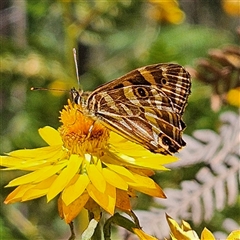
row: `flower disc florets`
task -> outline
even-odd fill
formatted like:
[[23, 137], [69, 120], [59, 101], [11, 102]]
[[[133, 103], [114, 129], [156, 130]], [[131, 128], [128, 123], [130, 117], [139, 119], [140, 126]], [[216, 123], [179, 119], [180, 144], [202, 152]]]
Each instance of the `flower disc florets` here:
[[92, 155], [96, 155], [99, 157], [102, 155], [107, 143], [109, 137], [109, 133], [108, 129], [103, 126], [98, 121], [84, 115], [82, 107], [76, 104], [73, 105], [69, 100], [69, 105], [66, 105], [64, 109], [59, 113], [61, 113], [60, 120], [63, 124], [59, 129], [60, 134], [62, 138], [64, 145], [70, 152], [72, 154], [85, 155], [83, 154], [89, 153]]

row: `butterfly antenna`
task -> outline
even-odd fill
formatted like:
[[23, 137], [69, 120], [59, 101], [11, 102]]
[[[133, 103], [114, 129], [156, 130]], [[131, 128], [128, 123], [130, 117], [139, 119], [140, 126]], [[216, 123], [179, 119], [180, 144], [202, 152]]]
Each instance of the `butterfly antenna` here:
[[35, 91], [41, 90], [50, 91], [56, 91], [65, 92], [69, 92], [69, 90], [65, 90], [61, 89], [50, 88], [36, 87], [31, 87], [30, 90]]
[[78, 66], [77, 56], [77, 52], [75, 48], [73, 48], [73, 53], [74, 59], [75, 67], [77, 78], [78, 85], [80, 88], [80, 80]]

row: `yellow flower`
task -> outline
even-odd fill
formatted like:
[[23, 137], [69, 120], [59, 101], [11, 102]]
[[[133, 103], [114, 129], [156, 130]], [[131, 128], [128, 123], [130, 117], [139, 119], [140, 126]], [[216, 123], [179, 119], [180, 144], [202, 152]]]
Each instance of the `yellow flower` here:
[[162, 0], [149, 0], [150, 3], [152, 3], [153, 7], [148, 10], [148, 14], [151, 18], [156, 20], [160, 22], [165, 22], [173, 24], [178, 24], [182, 23], [185, 18], [185, 14], [184, 13], [179, 7], [178, 1], [174, 0], [170, 0], [166, 1]]
[[238, 0], [222, 0], [222, 6], [225, 12], [230, 15], [235, 16], [240, 16], [240, 1]]
[[133, 232], [138, 236], [140, 240], [156, 240], [158, 239], [154, 237], [147, 234], [142, 230], [138, 228], [133, 228]]
[[227, 94], [227, 102], [232, 105], [238, 107], [240, 107], [240, 87], [236, 87], [238, 88], [231, 89]]
[[171, 235], [172, 240], [179, 240], [177, 239], [186, 240], [199, 240], [199, 238], [195, 231], [193, 231], [188, 223], [184, 221], [182, 221], [182, 226], [180, 227], [176, 221], [171, 218], [172, 217], [167, 216], [168, 225], [169, 225], [171, 232], [170, 237]]
[[[195, 231], [192, 230], [190, 225], [187, 222], [183, 221], [182, 222], [182, 226], [180, 227], [176, 221], [167, 215], [167, 219], [171, 232], [171, 239], [174, 240], [216, 240], [213, 234], [206, 228], [205, 227], [201, 234], [201, 238], [199, 238]], [[236, 231], [231, 232], [229, 236], [228, 236], [226, 240], [239, 240], [240, 238], [240, 230], [236, 230]]]
[[145, 193], [151, 196], [164, 198], [165, 196], [162, 190], [149, 176], [154, 174], [153, 170], [168, 170], [161, 165], [172, 162], [177, 158], [170, 156], [164, 156], [152, 153], [140, 146], [127, 140], [115, 133], [110, 131], [106, 128], [98, 121], [84, 115], [80, 105], [73, 104], [69, 101], [61, 112], [60, 121], [62, 124], [58, 131], [48, 126], [39, 129], [39, 134], [49, 146], [33, 149], [28, 149], [13, 151], [0, 158], [2, 166], [8, 167], [4, 170], [21, 170], [30, 171], [30, 173], [12, 180], [6, 187], [17, 187], [14, 191], [9, 194], [5, 201], [5, 204], [25, 201], [41, 197], [46, 195], [48, 202], [59, 194], [58, 208], [60, 215], [68, 223], [74, 219], [84, 207], [93, 212], [96, 220], [100, 217], [101, 208], [112, 214], [113, 214], [116, 207], [124, 211], [131, 211], [130, 196], [135, 196], [134, 190]]

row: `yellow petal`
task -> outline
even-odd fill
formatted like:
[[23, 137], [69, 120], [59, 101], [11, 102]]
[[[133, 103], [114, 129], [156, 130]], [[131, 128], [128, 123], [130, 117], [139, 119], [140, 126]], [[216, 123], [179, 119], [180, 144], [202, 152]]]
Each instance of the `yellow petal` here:
[[185, 231], [187, 231], [192, 230], [192, 229], [189, 223], [183, 220], [182, 219], [182, 224], [181, 228]]
[[34, 182], [38, 182], [43, 180], [53, 175], [66, 166], [67, 162], [66, 161], [61, 164], [54, 166], [48, 166], [30, 173], [23, 176], [17, 178], [9, 182], [9, 184], [5, 187], [11, 187], [19, 185], [21, 185]]
[[30, 189], [25, 192], [22, 197], [22, 201], [26, 201], [38, 198], [43, 196], [47, 194], [49, 188], [54, 181], [57, 177], [57, 175], [54, 175], [35, 185], [32, 186], [34, 187]]
[[151, 196], [153, 196], [161, 198], [166, 198], [166, 197], [163, 191], [158, 184], [155, 183], [151, 178], [137, 174], [133, 174], [134, 178], [134, 181], [127, 181], [128, 184], [134, 189], [138, 191], [142, 192]]
[[107, 183], [106, 184], [106, 188], [104, 193], [102, 193], [96, 189], [94, 185], [90, 183], [87, 187], [88, 195], [89, 193], [90, 197], [104, 209], [109, 213], [112, 215], [114, 214], [115, 205], [116, 201], [116, 188], [111, 185]]
[[[148, 158], [136, 158], [131, 164], [135, 166], [156, 170], [165, 171], [170, 170], [162, 165], [165, 163], [162, 163], [160, 159]], [[174, 160], [172, 157], [171, 155], [171, 159], [173, 159], [173, 160], [172, 162], [176, 161], [177, 159], [175, 158]], [[166, 161], [170, 162], [170, 160], [165, 159], [163, 160], [168, 160]], [[166, 158], [168, 157], [170, 156], [166, 156]]]
[[49, 145], [52, 146], [57, 145], [61, 145], [63, 144], [62, 139], [58, 131], [51, 127], [47, 126], [43, 128], [41, 128], [38, 130], [40, 135], [45, 142]]
[[167, 215], [166, 214], [168, 224], [170, 228], [171, 232], [171, 235], [172, 239], [190, 240], [199, 240], [199, 238], [195, 232], [191, 230], [185, 232], [178, 224], [177, 222]]
[[131, 171], [127, 170], [125, 167], [117, 165], [105, 163], [109, 168], [110, 169], [117, 173], [122, 175], [134, 181], [135, 178], [134, 177]]
[[154, 181], [150, 178], [146, 176], [144, 176], [137, 174], [133, 174], [134, 178], [134, 182], [128, 182], [130, 186], [135, 187], [135, 186], [139, 187], [143, 187], [152, 188], [154, 189], [156, 186]]
[[229, 236], [228, 236], [226, 240], [240, 240], [240, 230], [234, 230], [236, 231], [232, 231]]
[[62, 199], [66, 205], [67, 206], [77, 199], [83, 193], [90, 181], [87, 175], [85, 174], [80, 174], [77, 179], [76, 182], [64, 189], [64, 190], [62, 194]]
[[77, 155], [71, 155], [69, 159], [69, 162], [66, 168], [61, 171], [61, 172], [51, 186], [48, 192], [47, 197], [48, 201], [50, 201], [52, 199], [66, 187], [67, 185], [79, 170], [80, 165], [83, 159]]
[[129, 141], [123, 138], [117, 134], [111, 131], [109, 143], [110, 141], [110, 152], [111, 152], [120, 157], [122, 161], [124, 161], [129, 164], [136, 166], [154, 169], [157, 170], [166, 170], [166, 168], [161, 165], [165, 164], [168, 164], [176, 161], [178, 159], [174, 156], [168, 156], [157, 154], [155, 154], [149, 151], [140, 145]]
[[68, 160], [63, 160], [58, 163], [60, 164], [53, 165], [46, 167], [46, 170], [43, 175], [38, 177], [38, 178], [35, 179], [34, 183], [42, 181], [53, 175], [57, 173], [62, 169], [68, 164]]
[[150, 188], [146, 187], [138, 186], [137, 185], [132, 188], [138, 191], [146, 194], [150, 196], [161, 198], [166, 198], [166, 196], [160, 186], [154, 182], [154, 186], [155, 186], [154, 188]]
[[[15, 157], [5, 156], [0, 156], [0, 165], [4, 167], [10, 167], [20, 164], [22, 161], [23, 160]], [[7, 169], [2, 169], [5, 170]]]
[[62, 145], [58, 145], [56, 146], [50, 146], [42, 147], [34, 149], [28, 149], [16, 150], [9, 153], [8, 154], [9, 156], [16, 157], [22, 159], [20, 158], [24, 159], [22, 161], [26, 159], [27, 160], [32, 158], [35, 159], [43, 159], [48, 158], [55, 154], [56, 154], [57, 150], [58, 152], [60, 148], [61, 150]]
[[80, 212], [83, 208], [87, 202], [89, 198], [89, 196], [87, 193], [83, 193], [83, 194], [70, 204], [67, 207], [66, 205], [62, 199], [63, 198], [59, 197], [58, 202], [58, 209], [60, 217], [64, 219], [67, 224], [68, 222], [68, 224], [73, 221], [73, 220]]
[[88, 176], [93, 185], [101, 192], [103, 193], [105, 191], [106, 187], [106, 181], [102, 174], [96, 166], [95, 164], [90, 164], [87, 170], [88, 174]]
[[201, 234], [201, 240], [215, 240], [215, 238], [213, 234], [206, 228], [205, 227]]
[[22, 196], [23, 196], [25, 192], [34, 187], [30, 184], [26, 185], [19, 186], [10, 193], [7, 197], [4, 202], [6, 204], [17, 202], [21, 202], [22, 200]]
[[129, 141], [125, 138], [124, 138], [119, 134], [116, 133], [112, 131], [110, 133], [109, 143], [115, 146], [115, 145], [117, 146], [123, 144], [127, 143], [125, 142], [131, 142]]
[[104, 177], [108, 183], [109, 183], [113, 186], [114, 186], [119, 189], [126, 190], [128, 189], [128, 184], [116, 173], [107, 168], [104, 168], [102, 172]]
[[46, 147], [34, 149], [28, 149], [12, 151], [13, 152], [8, 153], [8, 156], [0, 156], [1, 164], [3, 166], [10, 167], [6, 170], [22, 169], [20, 170], [29, 170], [33, 171], [34, 170], [39, 169], [39, 166], [49, 165], [62, 159], [66, 153], [62, 150], [62, 146], [55, 146], [51, 147]]
[[157, 156], [157, 154], [153, 155], [155, 156], [148, 157], [146, 156], [139, 158], [135, 158], [135, 159], [132, 164], [133, 164], [140, 167], [148, 168], [156, 170], [168, 170], [168, 168], [167, 168], [162, 165], [167, 164], [174, 162], [178, 160], [178, 158], [174, 156], [167, 156], [163, 155]]
[[133, 230], [135, 234], [139, 237], [140, 240], [158, 240], [158, 239], [145, 233], [143, 230], [136, 228], [131, 229]]
[[127, 191], [119, 190], [121, 189], [116, 189], [116, 207], [123, 211], [131, 211], [132, 207], [131, 209], [130, 197], [131, 196], [129, 196]]
[[145, 176], [153, 176], [155, 174], [154, 170], [144, 168], [132, 167], [128, 167], [129, 170], [134, 173]]

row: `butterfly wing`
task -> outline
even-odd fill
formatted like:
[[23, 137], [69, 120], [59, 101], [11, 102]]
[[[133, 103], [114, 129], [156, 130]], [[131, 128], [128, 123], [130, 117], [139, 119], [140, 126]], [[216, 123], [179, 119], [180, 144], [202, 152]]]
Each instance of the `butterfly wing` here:
[[[170, 154], [178, 151], [185, 143], [182, 139], [182, 130], [186, 127], [181, 118], [187, 99], [182, 98], [182, 94], [188, 96], [190, 90], [190, 76], [187, 80], [188, 74], [181, 66], [173, 64], [157, 64], [137, 69], [127, 74], [122, 77], [105, 84], [101, 86], [91, 93], [88, 98], [86, 103], [86, 107], [90, 113], [100, 119], [105, 126], [118, 133], [130, 140], [140, 144], [152, 151], [158, 153]], [[189, 83], [188, 86], [181, 87], [184, 81]]]
[[[170, 99], [173, 105], [174, 112], [176, 112], [182, 115], [186, 106], [188, 97], [190, 93], [191, 84], [191, 80], [190, 75], [183, 67], [177, 64], [153, 64], [155, 65], [150, 65], [140, 68], [134, 70], [119, 78], [102, 85], [92, 92], [92, 96], [101, 92], [108, 92], [114, 89], [119, 89], [119, 95], [122, 95], [123, 91], [122, 87], [131, 86], [133, 87], [141, 85], [146, 86], [153, 86], [157, 89], [161, 89], [161, 92]], [[91, 96], [88, 101], [91, 101]]]
[[[175, 152], [185, 144], [181, 137], [181, 132], [184, 126], [184, 125], [179, 114], [174, 114], [171, 105], [172, 105], [168, 98], [159, 93], [154, 96], [141, 99], [134, 95], [135, 88], [131, 86], [122, 87], [125, 95], [121, 95], [118, 90], [112, 90], [94, 95], [94, 99], [98, 103], [91, 105], [96, 107], [94, 110], [94, 115], [100, 119], [104, 125], [114, 131], [119, 133], [128, 139], [136, 142], [144, 146], [154, 152], [171, 153]], [[143, 89], [147, 92], [157, 92], [152, 87], [139, 85], [139, 88]]]

